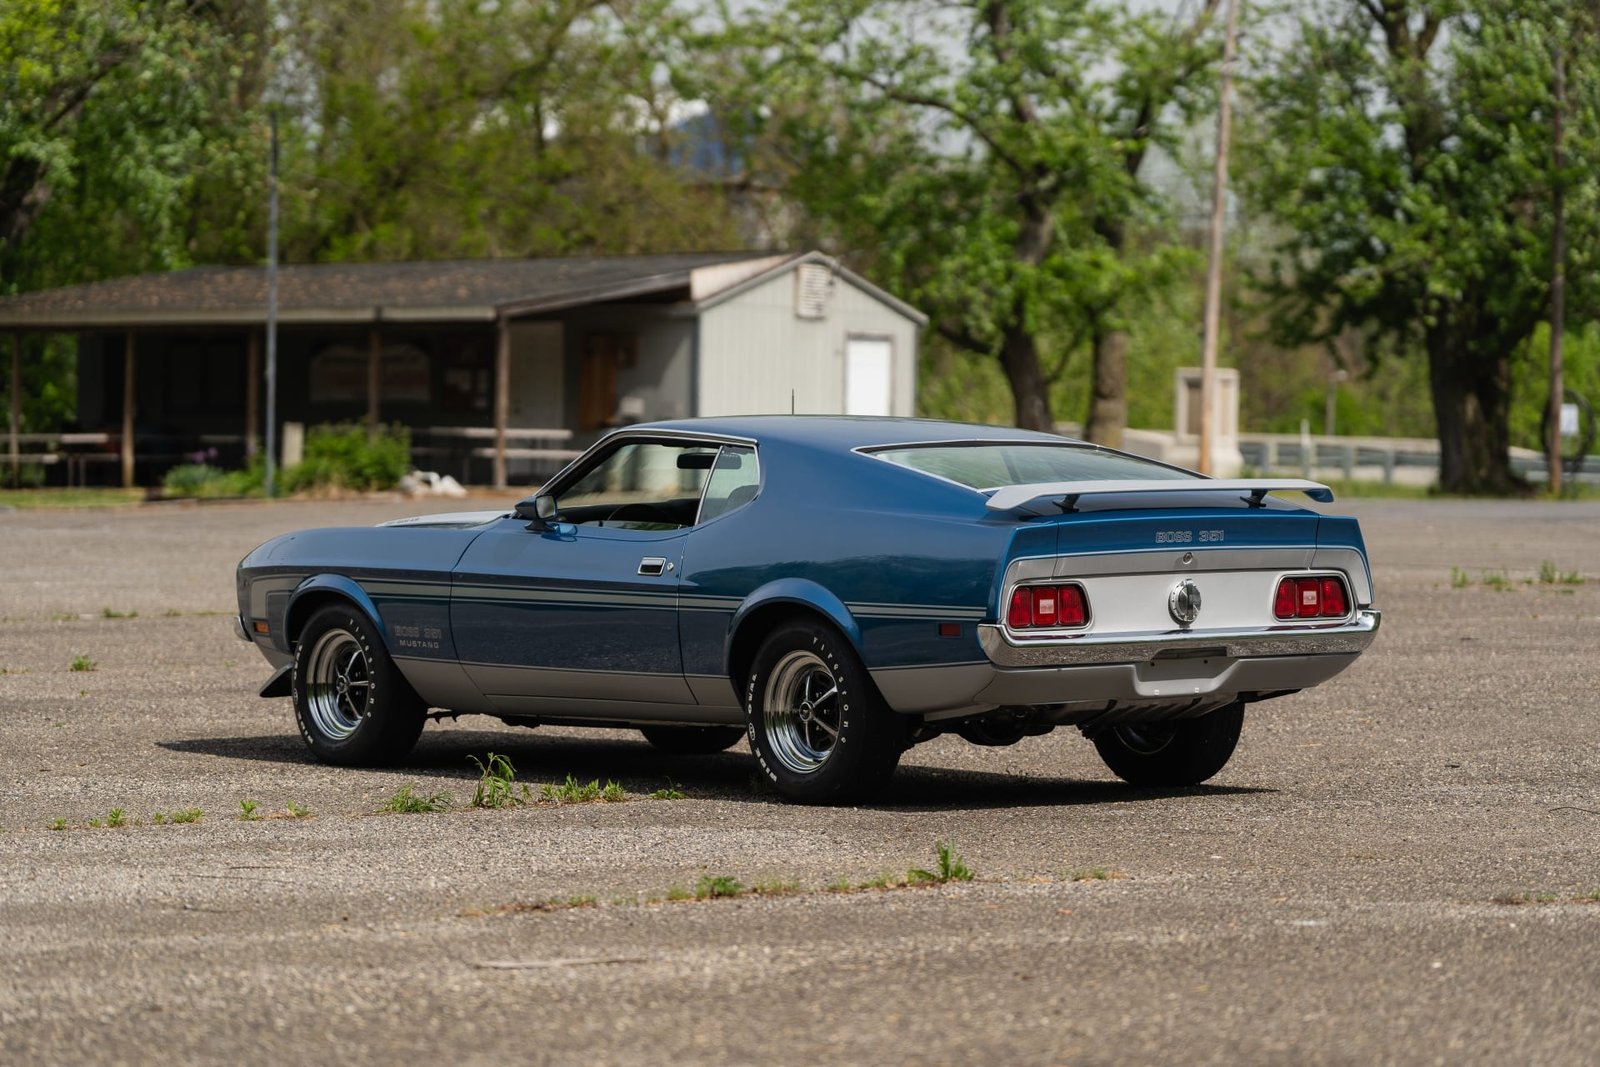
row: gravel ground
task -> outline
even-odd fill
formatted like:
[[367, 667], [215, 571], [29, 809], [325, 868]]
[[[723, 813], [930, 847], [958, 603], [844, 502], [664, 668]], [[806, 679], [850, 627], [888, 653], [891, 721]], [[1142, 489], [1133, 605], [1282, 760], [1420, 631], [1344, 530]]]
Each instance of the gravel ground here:
[[[419, 510], [414, 503], [372, 501], [0, 513], [0, 1063], [729, 1062], [1109, 1063], [1596, 1063], [1600, 1047], [1600, 883], [1600, 748], [1594, 740], [1600, 675], [1600, 505], [1355, 501], [1373, 556], [1385, 632], [1362, 662], [1325, 687], [1252, 709], [1237, 757], [1210, 787], [1166, 794], [1118, 785], [1073, 730], [993, 750], [946, 738], [914, 750], [880, 805], [832, 812], [786, 806], [757, 790], [748, 753], [672, 760], [625, 733], [508, 729], [486, 718], [431, 725], [406, 767], [362, 773], [309, 762], [285, 702], [254, 697], [267, 667], [229, 632], [234, 562], [276, 532], [312, 525], [363, 524]], [[628, 802], [471, 811], [471, 754], [506, 753], [526, 782], [615, 778]], [[833, 893], [826, 887], [930, 866], [935, 841], [951, 841], [978, 879], [929, 888]], [[668, 903], [669, 889], [721, 876], [798, 885], [798, 893]], [[446, 814], [375, 814], [404, 785], [457, 800]], [[1583, 585], [1537, 583], [1542, 560], [1589, 578]], [[206, 814], [193, 825], [153, 825], [151, 815], [195, 808]], [[595, 906], [539, 910], [543, 901], [580, 897]], [[671, 778], [687, 799], [646, 799]], [[136, 825], [92, 829], [119, 807]], [[241, 799], [256, 801], [262, 820], [239, 819]]]

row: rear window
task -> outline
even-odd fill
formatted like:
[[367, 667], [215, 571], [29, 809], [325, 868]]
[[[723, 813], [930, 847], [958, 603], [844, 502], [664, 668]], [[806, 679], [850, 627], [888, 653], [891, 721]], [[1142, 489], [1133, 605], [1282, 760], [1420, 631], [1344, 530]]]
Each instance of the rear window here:
[[1155, 462], [1081, 446], [1014, 443], [974, 443], [900, 447], [877, 450], [870, 453], [881, 459], [982, 490], [1012, 485], [1090, 480], [1187, 480], [1197, 476]]

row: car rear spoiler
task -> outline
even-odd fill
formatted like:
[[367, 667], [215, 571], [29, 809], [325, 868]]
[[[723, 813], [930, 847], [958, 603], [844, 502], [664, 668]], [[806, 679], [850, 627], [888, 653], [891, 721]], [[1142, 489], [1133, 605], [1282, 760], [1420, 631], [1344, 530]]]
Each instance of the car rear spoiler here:
[[1083, 496], [1236, 492], [1246, 494], [1243, 498], [1251, 507], [1260, 507], [1266, 494], [1276, 491], [1298, 491], [1319, 502], [1328, 503], [1333, 501], [1333, 492], [1327, 485], [1303, 479], [1220, 479], [1197, 478], [1191, 479], [1127, 480], [1091, 480], [1028, 484], [999, 487], [988, 497], [987, 508], [998, 511], [1009, 511], [1047, 502], [1056, 504], [1064, 512], [1074, 511], [1078, 500]]

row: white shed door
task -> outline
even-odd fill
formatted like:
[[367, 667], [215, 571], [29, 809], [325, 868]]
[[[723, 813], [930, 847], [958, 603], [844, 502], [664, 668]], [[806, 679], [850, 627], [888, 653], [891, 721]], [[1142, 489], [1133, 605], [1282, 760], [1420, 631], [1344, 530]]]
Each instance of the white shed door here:
[[846, 358], [845, 413], [851, 415], [891, 415], [891, 386], [892, 344], [888, 339], [850, 338], [847, 343]]

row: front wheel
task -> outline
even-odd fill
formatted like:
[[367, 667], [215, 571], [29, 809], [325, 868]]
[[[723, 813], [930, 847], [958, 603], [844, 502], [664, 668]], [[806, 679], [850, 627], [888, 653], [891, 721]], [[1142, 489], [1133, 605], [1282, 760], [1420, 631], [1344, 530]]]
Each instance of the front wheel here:
[[397, 669], [369, 620], [354, 607], [330, 606], [315, 613], [302, 630], [296, 648], [292, 690], [299, 731], [316, 757], [325, 763], [352, 766], [379, 766], [397, 763], [411, 751], [425, 723], [426, 707]]
[[1096, 733], [1092, 739], [1101, 758], [1114, 774], [1133, 785], [1149, 787], [1182, 787], [1200, 784], [1220, 772], [1230, 759], [1240, 735], [1244, 712], [1244, 703], [1234, 703], [1195, 719], [1114, 726]]
[[769, 635], [756, 655], [748, 681], [745, 705], [750, 744], [764, 775], [785, 799], [808, 804], [841, 804], [857, 801], [887, 783], [907, 742], [906, 722], [885, 706], [850, 644], [832, 628], [808, 621], [787, 624]]

